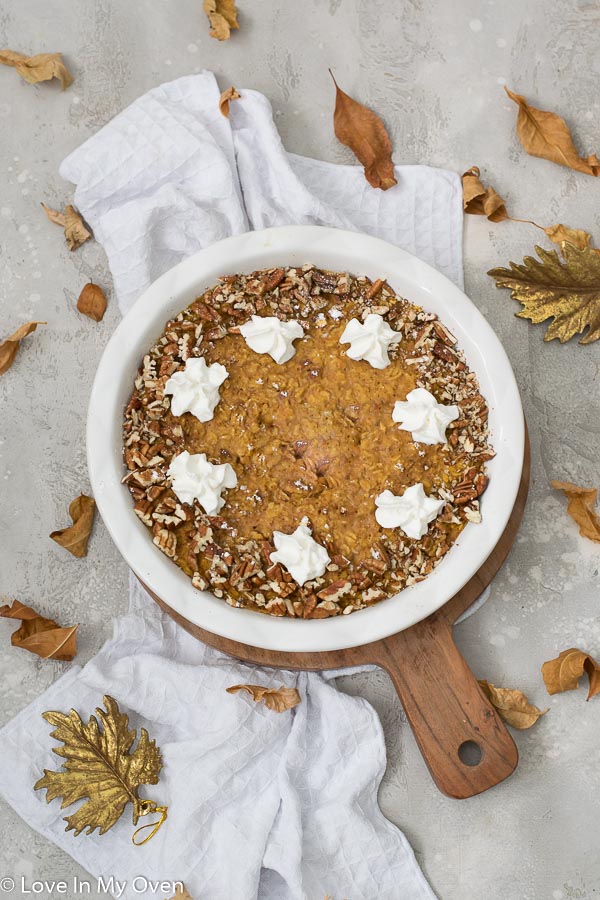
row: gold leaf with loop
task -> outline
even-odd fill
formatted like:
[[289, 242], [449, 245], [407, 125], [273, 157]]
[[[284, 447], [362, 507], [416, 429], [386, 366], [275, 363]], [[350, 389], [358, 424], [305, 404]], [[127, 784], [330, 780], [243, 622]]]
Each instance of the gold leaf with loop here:
[[[159, 820], [141, 828], [133, 834], [133, 842], [138, 846], [145, 843], [153, 837], [167, 817], [167, 808], [137, 795], [140, 784], [157, 784], [162, 766], [160, 751], [145, 729], [141, 728], [136, 748], [131, 750], [138, 734], [135, 729], [130, 729], [128, 715], [120, 712], [117, 701], [107, 695], [103, 698], [106, 709], [96, 708], [96, 716], [91, 715], [86, 725], [74, 708], [67, 714], [54, 711], [45, 712], [42, 716], [56, 728], [50, 735], [63, 742], [63, 747], [53, 748], [56, 754], [64, 758], [63, 771], [44, 770], [44, 774], [34, 786], [35, 790], [46, 790], [46, 802], [62, 797], [61, 809], [81, 800], [87, 800], [71, 815], [64, 818], [67, 823], [66, 831], [73, 830], [77, 836], [86, 828], [89, 835], [98, 827], [100, 835], [109, 830], [119, 819], [128, 803], [133, 805], [132, 818], [135, 826], [141, 817], [155, 812], [160, 814]], [[153, 829], [143, 841], [135, 841], [136, 834], [148, 827]]]

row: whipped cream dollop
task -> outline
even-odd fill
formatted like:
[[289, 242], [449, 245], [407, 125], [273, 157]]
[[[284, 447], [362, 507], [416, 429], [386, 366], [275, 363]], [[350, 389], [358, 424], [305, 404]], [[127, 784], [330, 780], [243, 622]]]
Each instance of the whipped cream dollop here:
[[384, 528], [399, 528], [410, 538], [419, 539], [427, 532], [429, 523], [437, 517], [444, 505], [444, 501], [435, 499], [426, 495], [422, 483], [418, 483], [406, 489], [401, 496], [395, 495], [389, 490], [385, 490], [375, 498], [376, 508], [375, 516], [378, 523]]
[[188, 358], [184, 368], [171, 376], [165, 384], [165, 394], [172, 394], [171, 411], [175, 416], [180, 416], [187, 412], [191, 413], [201, 422], [206, 422], [212, 420], [215, 408], [220, 400], [219, 388], [227, 378], [229, 373], [225, 367], [217, 362], [208, 366], [204, 357]]
[[172, 489], [182, 503], [192, 505], [194, 500], [198, 501], [208, 515], [217, 515], [224, 505], [225, 501], [221, 496], [223, 490], [237, 486], [237, 475], [230, 464], [213, 464], [207, 460], [206, 454], [191, 454], [187, 451], [183, 451], [172, 459], [168, 472], [172, 485]]
[[386, 368], [390, 362], [388, 350], [390, 346], [401, 340], [402, 335], [394, 330], [386, 323], [381, 315], [369, 313], [363, 323], [354, 318], [349, 321], [340, 339], [340, 343], [349, 343], [350, 347], [346, 352], [351, 359], [358, 360], [366, 360], [373, 368], [380, 369]]
[[397, 401], [394, 406], [392, 417], [393, 421], [401, 423], [400, 428], [411, 433], [414, 441], [426, 444], [446, 443], [446, 438], [445, 432], [448, 425], [459, 417], [459, 408], [455, 405], [446, 405], [438, 403], [433, 395], [427, 390], [423, 388], [416, 388], [408, 393], [406, 401]]
[[293, 345], [293, 341], [304, 336], [304, 329], [298, 321], [283, 321], [274, 316], [261, 317], [253, 314], [251, 320], [240, 326], [240, 332], [251, 349], [260, 354], [269, 354], [276, 363], [282, 364], [288, 361], [294, 356], [296, 349]]
[[311, 531], [308, 525], [308, 520], [305, 516], [292, 535], [276, 531], [273, 534], [273, 540], [277, 551], [270, 554], [271, 561], [283, 565], [300, 586], [318, 577], [324, 573], [330, 560], [327, 550], [313, 539]]

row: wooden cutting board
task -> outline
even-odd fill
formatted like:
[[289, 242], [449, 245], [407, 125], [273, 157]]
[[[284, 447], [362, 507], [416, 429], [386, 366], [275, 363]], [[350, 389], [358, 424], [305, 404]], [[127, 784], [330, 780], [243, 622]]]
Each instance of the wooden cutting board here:
[[478, 571], [462, 589], [436, 613], [406, 630], [379, 641], [349, 649], [317, 653], [289, 653], [262, 649], [220, 637], [198, 627], [174, 611], [162, 600], [150, 592], [161, 608], [190, 633], [201, 641], [235, 658], [260, 665], [286, 669], [315, 670], [335, 669], [366, 664], [375, 664], [385, 669], [391, 677], [422, 754], [436, 784], [442, 792], [452, 798], [463, 799], [479, 794], [507, 778], [517, 768], [518, 752], [511, 736], [480, 688], [475, 677], [454, 643], [452, 626], [490, 583], [506, 559], [513, 545], [524, 511], [529, 486], [530, 464], [529, 440], [526, 436], [523, 470], [517, 498], [507, 526], [494, 550]]

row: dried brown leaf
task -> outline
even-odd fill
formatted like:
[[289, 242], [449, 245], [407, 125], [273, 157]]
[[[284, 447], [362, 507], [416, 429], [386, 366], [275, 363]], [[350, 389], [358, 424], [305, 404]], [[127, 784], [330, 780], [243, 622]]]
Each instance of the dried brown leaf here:
[[0, 375], [5, 374], [11, 367], [18, 352], [21, 340], [36, 330], [38, 324], [46, 324], [46, 322], [36, 321], [26, 323], [18, 328], [10, 337], [0, 344]]
[[600, 542], [600, 518], [594, 510], [598, 493], [597, 489], [580, 487], [572, 483], [553, 480], [550, 485], [555, 489], [563, 491], [568, 501], [567, 512], [579, 527], [579, 534], [595, 542]]
[[239, 684], [227, 688], [227, 692], [232, 694], [241, 691], [247, 691], [255, 702], [264, 701], [267, 708], [279, 713], [292, 708], [299, 704], [301, 701], [300, 693], [294, 688], [288, 688], [282, 685], [279, 689], [274, 689], [259, 685], [245, 684]]
[[234, 0], [204, 0], [203, 5], [211, 27], [209, 32], [210, 36], [221, 41], [230, 39], [231, 34], [231, 29], [239, 29], [239, 24], [237, 18], [238, 11]]
[[70, 250], [75, 250], [91, 237], [91, 233], [85, 225], [82, 218], [72, 205], [68, 205], [63, 213], [48, 207], [42, 202], [42, 206], [49, 220], [55, 224], [59, 225], [64, 228], [65, 239]]
[[571, 244], [581, 250], [584, 250], [590, 246], [591, 237], [589, 233], [579, 229], [573, 229], [562, 224], [556, 224], [543, 229], [550, 240], [557, 245], [561, 245], [566, 242]]
[[462, 175], [463, 201], [463, 207], [466, 214], [485, 215], [490, 221], [499, 222], [509, 218], [504, 201], [492, 187], [485, 188], [480, 179], [480, 170], [477, 166], [473, 166]]
[[535, 246], [540, 260], [529, 256], [525, 257], [522, 264], [509, 263], [510, 268], [494, 268], [487, 273], [496, 280], [497, 287], [510, 289], [513, 298], [518, 300], [524, 308], [515, 315], [538, 323], [552, 318], [543, 340], [548, 341], [558, 338], [562, 344], [578, 334], [582, 334], [580, 344], [592, 343], [600, 338], [600, 255], [592, 248], [579, 249], [568, 241], [561, 245], [563, 259], [554, 251]]
[[91, 282], [85, 285], [80, 294], [77, 304], [78, 311], [97, 322], [101, 322], [107, 307], [107, 301], [101, 287]]
[[578, 688], [580, 679], [584, 673], [588, 675], [589, 687], [587, 701], [600, 692], [600, 665], [588, 654], [575, 648], [571, 648], [561, 652], [558, 657], [544, 663], [542, 667], [542, 673], [548, 694], [554, 694], [576, 689]]
[[497, 687], [486, 680], [480, 680], [479, 685], [502, 719], [515, 728], [522, 730], [532, 727], [538, 719], [549, 710], [541, 710], [531, 703], [524, 693], [516, 689], [509, 689]]
[[44, 659], [53, 659], [69, 661], [73, 659], [76, 654], [76, 633], [79, 626], [61, 627], [54, 620], [43, 617], [30, 607], [26, 606], [19, 601], [14, 600], [11, 607], [7, 604], [0, 608], [0, 617], [21, 620], [21, 626], [11, 635], [11, 645], [26, 650], [39, 656]]
[[575, 147], [568, 127], [561, 117], [553, 113], [537, 109], [529, 105], [523, 96], [514, 93], [505, 87], [506, 94], [519, 106], [517, 121], [517, 134], [524, 149], [531, 155], [549, 160], [558, 164], [589, 175], [596, 176], [600, 175], [600, 161], [595, 154], [582, 158]]
[[193, 899], [185, 887], [178, 884], [176, 888], [176, 892], [174, 896], [168, 899], [171, 900], [193, 900]]
[[45, 53], [29, 57], [25, 55], [8, 49], [0, 50], [0, 64], [14, 67], [20, 76], [29, 83], [37, 83], [57, 78], [61, 83], [63, 91], [72, 83], [73, 79], [64, 62], [60, 53]]
[[95, 502], [92, 498], [85, 495], [80, 495], [69, 505], [69, 514], [73, 521], [72, 525], [51, 533], [49, 537], [78, 558], [82, 558], [87, 555], [87, 547], [93, 523], [95, 512]]
[[224, 117], [229, 118], [230, 102], [240, 98], [241, 96], [234, 86], [231, 86], [221, 94], [219, 102], [219, 108], [221, 113]]
[[371, 110], [356, 101], [340, 89], [331, 70], [329, 70], [336, 89], [336, 102], [334, 114], [334, 131], [339, 141], [350, 148], [364, 168], [366, 179], [371, 186], [385, 191], [397, 184], [392, 157], [392, 144], [386, 129], [380, 117]]

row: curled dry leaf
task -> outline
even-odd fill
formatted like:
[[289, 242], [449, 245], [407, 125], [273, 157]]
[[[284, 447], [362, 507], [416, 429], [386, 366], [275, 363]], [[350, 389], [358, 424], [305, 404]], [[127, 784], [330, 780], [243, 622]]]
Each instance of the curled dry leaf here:
[[531, 703], [524, 693], [516, 689], [509, 689], [497, 687], [486, 680], [480, 680], [479, 685], [502, 719], [515, 728], [522, 730], [532, 727], [538, 719], [549, 710], [541, 710]]
[[340, 89], [331, 70], [329, 70], [336, 89], [336, 101], [334, 115], [334, 131], [339, 141], [349, 147], [364, 167], [366, 179], [371, 186], [385, 191], [397, 184], [392, 157], [392, 144], [381, 118], [372, 111], [356, 101]]
[[462, 175], [463, 201], [463, 207], [466, 214], [485, 215], [491, 222], [499, 222], [509, 218], [504, 201], [492, 187], [485, 188], [480, 179], [480, 170], [477, 166], [473, 166]]
[[537, 109], [528, 104], [524, 97], [513, 92], [505, 87], [506, 94], [519, 106], [517, 121], [517, 134], [524, 149], [531, 155], [549, 160], [558, 164], [589, 175], [596, 176], [600, 175], [600, 161], [594, 153], [583, 159], [575, 147], [568, 127], [561, 117], [553, 113]]
[[81, 292], [77, 302], [77, 307], [78, 311], [97, 322], [101, 322], [107, 307], [107, 301], [101, 287], [91, 282], [85, 285]]
[[579, 534], [595, 542], [600, 542], [600, 518], [594, 510], [598, 493], [597, 489], [580, 487], [572, 483], [553, 480], [550, 485], [555, 489], [563, 491], [568, 501], [567, 512], [579, 527]]
[[210, 36], [221, 41], [230, 39], [231, 33], [231, 29], [239, 29], [239, 24], [237, 18], [238, 11], [236, 7], [235, 0], [204, 0], [203, 6], [210, 23]]
[[15, 600], [10, 607], [8, 603], [0, 608], [0, 616], [7, 618], [21, 620], [21, 626], [11, 635], [11, 644], [35, 654], [44, 659], [54, 659], [68, 661], [72, 660], [76, 654], [76, 633], [79, 626], [61, 627], [54, 620], [43, 617], [31, 608]]
[[229, 118], [230, 102], [240, 98], [241, 96], [234, 86], [231, 86], [221, 94], [219, 102], [219, 108], [221, 113], [224, 117]]
[[[552, 242], [561, 246], [565, 242], [570, 244], [583, 251], [590, 246], [591, 237], [589, 233], [579, 229], [573, 229], [562, 224], [556, 224], [543, 229], [547, 236]], [[600, 251], [594, 250], [596, 253]]]
[[300, 693], [294, 688], [288, 688], [282, 685], [279, 689], [268, 688], [260, 685], [243, 684], [227, 687], [227, 692], [232, 694], [241, 691], [247, 691], [255, 702], [264, 701], [267, 708], [279, 713], [292, 708], [299, 704], [301, 701]]
[[184, 885], [178, 884], [176, 888], [176, 893], [169, 900], [193, 900], [193, 899], [187, 890]]
[[542, 675], [548, 692], [550, 695], [576, 689], [583, 674], [587, 674], [589, 681], [588, 700], [600, 692], [600, 666], [590, 655], [576, 648], [571, 648], [561, 652], [558, 657], [544, 663], [542, 667]]
[[46, 324], [46, 322], [36, 321], [26, 323], [18, 328], [12, 335], [0, 344], [0, 375], [6, 373], [11, 367], [18, 352], [21, 340], [36, 330], [37, 326], [41, 324]]
[[561, 244], [564, 259], [560, 258], [555, 250], [549, 251], [536, 246], [539, 260], [529, 256], [525, 257], [522, 264], [509, 263], [510, 268], [494, 268], [487, 273], [496, 280], [497, 287], [510, 289], [513, 297], [524, 307], [516, 316], [529, 319], [536, 324], [549, 319], [553, 320], [547, 329], [544, 340], [549, 341], [557, 338], [562, 344], [578, 334], [582, 334], [580, 344], [589, 344], [600, 338], [600, 255], [592, 248], [579, 249], [568, 242]]
[[59, 225], [64, 228], [65, 239], [70, 250], [75, 250], [91, 237], [91, 233], [85, 225], [82, 218], [72, 205], [68, 205], [63, 213], [48, 207], [42, 202], [42, 206], [49, 220], [55, 224]]
[[29, 57], [25, 55], [8, 49], [0, 50], [0, 64], [14, 67], [20, 76], [29, 83], [38, 83], [56, 78], [60, 81], [63, 91], [72, 83], [73, 79], [64, 62], [60, 53], [45, 53]]
[[51, 533], [49, 537], [66, 549], [76, 557], [81, 558], [87, 555], [87, 547], [93, 523], [95, 512], [95, 503], [94, 499], [85, 495], [80, 495], [69, 505], [69, 514], [73, 521], [72, 525]]

